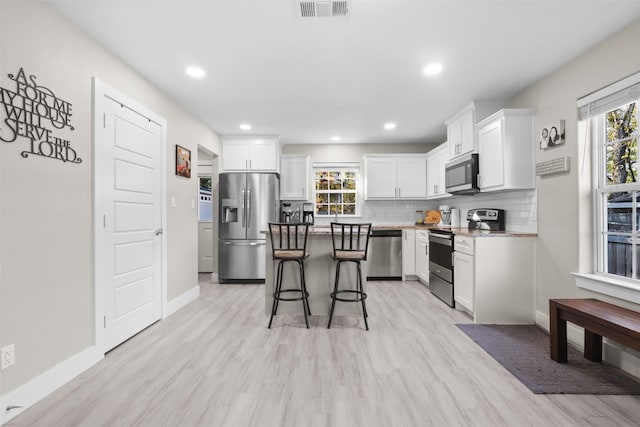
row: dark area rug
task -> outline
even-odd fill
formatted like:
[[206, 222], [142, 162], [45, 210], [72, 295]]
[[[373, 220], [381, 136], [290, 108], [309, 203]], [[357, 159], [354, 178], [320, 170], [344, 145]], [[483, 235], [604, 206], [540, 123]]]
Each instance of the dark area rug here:
[[562, 364], [553, 361], [550, 357], [548, 333], [533, 325], [504, 325], [456, 324], [460, 329], [533, 392], [537, 394], [591, 394], [636, 395], [640, 394], [640, 383], [613, 366], [589, 361], [577, 350], [569, 346], [568, 351], [568, 363]]

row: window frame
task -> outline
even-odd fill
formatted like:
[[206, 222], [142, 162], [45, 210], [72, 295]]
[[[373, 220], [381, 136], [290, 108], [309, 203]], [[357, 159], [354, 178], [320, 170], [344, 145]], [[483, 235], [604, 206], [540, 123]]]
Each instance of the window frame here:
[[[361, 210], [363, 197], [361, 168], [359, 163], [344, 163], [337, 162], [333, 163], [312, 163], [312, 171], [314, 215], [316, 219], [326, 218], [356, 218], [361, 216]], [[318, 192], [323, 190], [317, 190], [316, 185], [316, 174], [321, 171], [330, 172], [355, 172], [355, 182], [356, 188], [354, 192], [355, 194], [355, 212], [353, 215], [349, 214], [331, 214], [329, 208], [327, 214], [319, 214], [317, 211], [317, 196]], [[340, 191], [344, 194], [344, 190]], [[344, 202], [340, 203], [344, 205]]]
[[[595, 149], [594, 162], [594, 170], [597, 174], [595, 181], [594, 197], [595, 219], [594, 229], [595, 259], [594, 271], [598, 274], [617, 279], [630, 280], [640, 285], [640, 265], [637, 260], [638, 252], [640, 252], [640, 231], [636, 220], [638, 209], [637, 203], [630, 202], [632, 210], [631, 219], [631, 230], [627, 232], [609, 231], [609, 208], [607, 198], [608, 194], [629, 192], [634, 193], [640, 193], [640, 180], [635, 182], [619, 184], [608, 184], [607, 179], [607, 146], [611, 143], [607, 139], [607, 120], [606, 115], [611, 111], [629, 104], [635, 101], [636, 115], [639, 113], [640, 99], [631, 99], [621, 105], [590, 118]], [[608, 250], [609, 236], [628, 236], [631, 242], [631, 277], [608, 272]], [[634, 139], [638, 140], [638, 128], [636, 128]]]
[[[636, 101], [637, 114], [640, 114], [640, 71], [576, 100], [577, 101], [578, 123], [577, 130], [579, 143], [585, 147], [582, 155], [591, 155], [591, 171], [584, 179], [590, 179], [592, 229], [589, 238], [592, 255], [591, 272], [580, 271], [571, 273], [578, 288], [595, 292], [627, 301], [640, 304], [640, 280], [604, 272], [604, 263], [606, 259], [603, 255], [604, 247], [602, 229], [608, 218], [607, 206], [602, 201], [603, 193], [624, 190], [639, 191], [640, 183], [616, 184], [601, 189], [600, 184], [606, 177], [606, 153], [602, 142], [606, 140], [606, 113], [631, 102]], [[636, 243], [640, 250], [640, 241]], [[640, 206], [635, 207], [640, 210]]]

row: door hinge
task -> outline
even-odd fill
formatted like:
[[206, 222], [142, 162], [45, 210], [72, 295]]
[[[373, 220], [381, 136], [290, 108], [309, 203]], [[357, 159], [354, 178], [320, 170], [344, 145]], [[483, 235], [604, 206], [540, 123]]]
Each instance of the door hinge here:
[[103, 215], [103, 228], [106, 228], [106, 215], [107, 214]]
[[103, 128], [106, 128], [106, 113], [103, 113]]
[[106, 329], [106, 316], [103, 316], [103, 328]]

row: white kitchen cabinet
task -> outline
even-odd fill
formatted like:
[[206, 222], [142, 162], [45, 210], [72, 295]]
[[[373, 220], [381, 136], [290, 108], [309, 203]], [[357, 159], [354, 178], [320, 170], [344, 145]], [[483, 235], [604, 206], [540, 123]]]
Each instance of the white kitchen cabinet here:
[[426, 199], [427, 194], [426, 173], [427, 175], [426, 156], [422, 154], [384, 155], [374, 155], [364, 155], [365, 175], [365, 200], [419, 200]]
[[407, 280], [414, 279], [416, 275], [415, 242], [415, 229], [403, 229], [402, 236], [402, 279]]
[[499, 190], [530, 189], [535, 187], [534, 146], [534, 118], [535, 110], [525, 109], [503, 109], [482, 121], [478, 125], [479, 175], [479, 187], [483, 192]]
[[474, 111], [473, 104], [470, 104], [461, 111], [455, 116], [447, 122], [447, 140], [449, 148], [449, 158], [451, 159], [463, 154], [475, 151], [474, 122]]
[[428, 246], [428, 230], [415, 230], [415, 270], [417, 278], [424, 284], [429, 284], [429, 269]]
[[310, 182], [309, 169], [310, 157], [307, 155], [286, 155], [282, 154], [280, 158], [280, 200], [309, 200], [310, 196], [309, 183]]
[[452, 195], [445, 191], [445, 165], [449, 156], [447, 143], [444, 143], [427, 153], [427, 199], [437, 199], [445, 197], [449, 197]]
[[474, 269], [474, 247], [475, 239], [472, 237], [455, 235], [454, 240], [454, 298], [456, 309], [463, 309], [473, 315], [474, 305], [474, 290], [475, 286]]
[[278, 172], [278, 167], [279, 145], [277, 136], [270, 135], [268, 136], [227, 136], [222, 138], [222, 164], [221, 169], [223, 172], [244, 171], [271, 172]]
[[509, 236], [463, 237], [473, 241], [473, 254], [462, 252], [463, 246], [458, 241], [458, 234], [454, 239], [454, 298], [456, 306], [470, 313], [473, 317], [475, 323], [494, 324], [535, 324], [534, 285], [534, 257], [535, 237]]
[[446, 122], [447, 128], [448, 158], [450, 160], [467, 153], [477, 152], [477, 135], [476, 126], [477, 122], [492, 114], [500, 108], [496, 102], [480, 101], [475, 101], [466, 106], [452, 117]]

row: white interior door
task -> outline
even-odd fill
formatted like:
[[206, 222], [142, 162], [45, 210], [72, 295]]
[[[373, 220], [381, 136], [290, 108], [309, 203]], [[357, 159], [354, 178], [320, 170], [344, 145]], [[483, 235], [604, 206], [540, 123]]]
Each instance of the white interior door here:
[[106, 98], [96, 101], [96, 108], [103, 107], [102, 122], [96, 124], [95, 158], [96, 192], [96, 288], [103, 295], [104, 325], [104, 351], [111, 349], [161, 318], [162, 306], [162, 127], [131, 107]]
[[199, 273], [204, 273], [213, 272], [214, 242], [213, 221], [200, 221], [198, 224], [198, 253], [199, 257], [198, 264]]

